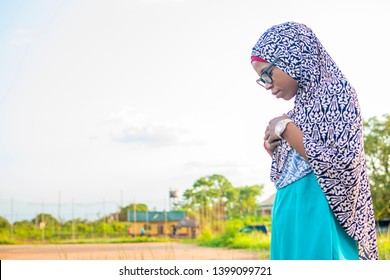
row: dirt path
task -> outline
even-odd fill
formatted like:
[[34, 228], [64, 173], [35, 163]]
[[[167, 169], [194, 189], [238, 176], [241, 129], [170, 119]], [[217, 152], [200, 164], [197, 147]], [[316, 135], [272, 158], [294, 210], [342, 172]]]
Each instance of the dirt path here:
[[258, 254], [249, 252], [244, 250], [198, 247], [200, 246], [176, 243], [128, 243], [124, 244], [63, 244], [41, 245], [0, 245], [0, 260], [254, 260], [258, 259]]

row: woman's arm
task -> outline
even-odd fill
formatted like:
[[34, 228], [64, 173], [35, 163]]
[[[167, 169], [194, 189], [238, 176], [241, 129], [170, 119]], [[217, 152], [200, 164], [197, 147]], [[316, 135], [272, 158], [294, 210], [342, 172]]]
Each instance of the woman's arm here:
[[303, 134], [301, 130], [292, 122], [293, 123], [288, 123], [282, 135], [283, 139], [287, 141], [307, 162], [308, 160], [304, 147], [303, 142]]

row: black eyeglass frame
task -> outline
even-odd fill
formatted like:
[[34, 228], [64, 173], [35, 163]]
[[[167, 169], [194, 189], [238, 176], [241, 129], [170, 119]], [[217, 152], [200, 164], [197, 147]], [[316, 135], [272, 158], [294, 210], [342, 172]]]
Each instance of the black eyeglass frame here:
[[276, 62], [281, 58], [277, 57], [270, 63], [270, 64], [267, 68], [262, 71], [259, 77], [256, 81], [260, 86], [265, 87], [266, 84], [269, 84], [273, 82], [273, 79], [271, 75], [268, 71], [270, 70], [272, 66], [274, 66]]

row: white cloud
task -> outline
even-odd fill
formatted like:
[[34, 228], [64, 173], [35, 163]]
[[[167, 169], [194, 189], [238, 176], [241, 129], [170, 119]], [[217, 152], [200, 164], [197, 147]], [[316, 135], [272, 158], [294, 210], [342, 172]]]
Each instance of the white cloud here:
[[145, 125], [137, 125], [125, 127], [118, 131], [112, 132], [112, 139], [119, 142], [126, 143], [140, 143], [146, 145], [156, 145], [160, 146], [177, 144], [179, 141], [179, 134], [177, 129], [157, 125], [153, 124], [147, 124]]
[[138, 113], [134, 108], [128, 107], [117, 113], [113, 114], [108, 118], [110, 139], [116, 142], [127, 144], [137, 144], [156, 147], [188, 144], [190, 143], [195, 144], [195, 141], [186, 140], [186, 136], [188, 135], [188, 130], [182, 128], [176, 124], [168, 123], [167, 121], [163, 122], [152, 120], [144, 113]]

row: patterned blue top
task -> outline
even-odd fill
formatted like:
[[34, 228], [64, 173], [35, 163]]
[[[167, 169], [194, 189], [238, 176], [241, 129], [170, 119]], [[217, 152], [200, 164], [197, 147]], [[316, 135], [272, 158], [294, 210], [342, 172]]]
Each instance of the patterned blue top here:
[[312, 172], [312, 169], [309, 163], [293, 148], [289, 153], [286, 161], [285, 168], [282, 173], [279, 179], [275, 184], [275, 188], [279, 189], [283, 188], [292, 183], [302, 178]]

